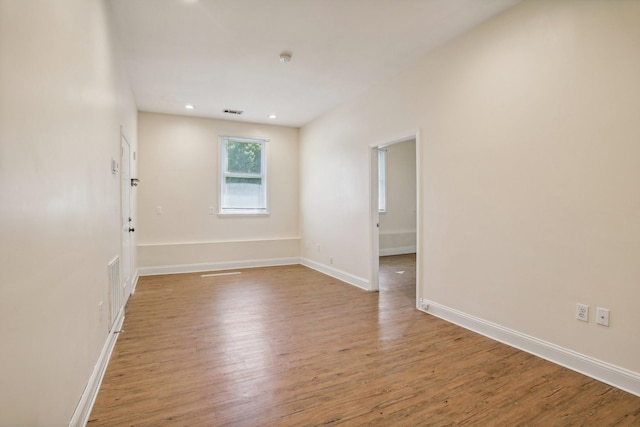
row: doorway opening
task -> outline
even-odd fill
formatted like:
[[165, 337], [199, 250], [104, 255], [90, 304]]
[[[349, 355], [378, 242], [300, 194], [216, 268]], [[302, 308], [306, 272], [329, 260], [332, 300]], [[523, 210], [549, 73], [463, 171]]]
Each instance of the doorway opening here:
[[371, 275], [371, 289], [380, 291], [392, 289], [399, 290], [398, 286], [402, 286], [417, 308], [419, 284], [419, 225], [419, 180], [417, 164], [419, 149], [418, 133], [384, 143], [371, 145]]

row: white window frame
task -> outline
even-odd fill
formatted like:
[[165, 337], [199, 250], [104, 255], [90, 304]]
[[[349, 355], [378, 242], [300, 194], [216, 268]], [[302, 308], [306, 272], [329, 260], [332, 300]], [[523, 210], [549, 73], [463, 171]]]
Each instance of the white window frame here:
[[[220, 156], [219, 169], [219, 192], [218, 215], [268, 215], [267, 168], [267, 155], [266, 155], [268, 139], [227, 136], [220, 136], [219, 151]], [[227, 177], [248, 178], [260, 178], [262, 183], [262, 195], [264, 202], [263, 206], [250, 208], [226, 207], [222, 205], [225, 199], [226, 189], [225, 183]], [[256, 174], [248, 173], [237, 173], [228, 171], [228, 162], [227, 143], [229, 140], [246, 143], [256, 143], [261, 145], [261, 172]]]
[[378, 151], [378, 212], [382, 214], [386, 213], [387, 204], [386, 189], [386, 148], [379, 148]]

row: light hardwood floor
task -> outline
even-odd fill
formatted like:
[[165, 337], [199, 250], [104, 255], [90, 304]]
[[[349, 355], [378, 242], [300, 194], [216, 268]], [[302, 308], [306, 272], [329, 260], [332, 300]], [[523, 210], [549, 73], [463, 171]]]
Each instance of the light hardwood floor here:
[[475, 426], [623, 426], [640, 425], [640, 398], [415, 310], [415, 256], [398, 256], [381, 258], [381, 292], [368, 293], [301, 266], [290, 266], [241, 270], [242, 274], [203, 278], [198, 274], [169, 275], [141, 278], [127, 309], [126, 319], [90, 418], [88, 426], [325, 426], [329, 425], [428, 426], [462, 425]]

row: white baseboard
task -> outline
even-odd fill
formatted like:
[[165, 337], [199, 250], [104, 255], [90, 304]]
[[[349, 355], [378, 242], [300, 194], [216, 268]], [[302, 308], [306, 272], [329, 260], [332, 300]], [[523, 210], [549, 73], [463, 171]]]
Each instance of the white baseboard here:
[[416, 253], [417, 249], [416, 250], [416, 246], [407, 246], [409, 247], [388, 248], [382, 249], [382, 247], [379, 251], [379, 255], [382, 256], [387, 256], [398, 255], [411, 254]]
[[423, 298], [419, 306], [420, 310], [508, 345], [532, 354], [605, 383], [633, 394], [640, 397], [640, 374], [593, 358], [519, 332], [504, 327], [433, 302]]
[[138, 282], [140, 275], [139, 270], [136, 270], [135, 275], [133, 281], [131, 293], [132, 296], [135, 293]]
[[342, 281], [367, 291], [369, 291], [369, 280], [354, 275], [311, 260], [306, 258], [300, 258], [300, 264]]
[[176, 274], [200, 272], [248, 268], [265, 267], [300, 264], [300, 259], [295, 256], [290, 258], [282, 258], [255, 260], [235, 261], [208, 263], [189, 264], [148, 267], [139, 267], [139, 276], [146, 276], [168, 274]]
[[98, 394], [104, 375], [124, 321], [124, 309], [121, 309], [114, 325], [113, 329], [108, 335], [98, 360], [95, 366], [79, 402], [69, 423], [69, 427], [84, 427], [87, 423], [92, 409]]

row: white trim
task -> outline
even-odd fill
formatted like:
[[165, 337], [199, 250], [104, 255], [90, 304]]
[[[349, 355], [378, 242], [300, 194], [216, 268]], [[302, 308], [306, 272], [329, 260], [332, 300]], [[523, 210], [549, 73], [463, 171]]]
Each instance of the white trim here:
[[146, 247], [169, 246], [194, 245], [219, 244], [244, 243], [264, 242], [281, 241], [300, 240], [302, 238], [298, 236], [294, 237], [271, 238], [261, 239], [230, 240], [194, 241], [172, 242], [148, 243], [137, 243], [137, 247]]
[[408, 246], [406, 247], [390, 248], [380, 249], [379, 254], [381, 256], [389, 256], [396, 255], [411, 254], [416, 253], [418, 247], [414, 246]]
[[270, 138], [266, 137], [256, 136], [239, 136], [234, 133], [224, 132], [220, 134], [217, 137], [222, 138], [243, 139], [250, 140], [254, 139], [263, 140], [267, 142], [270, 142]]
[[377, 142], [369, 143], [369, 148], [384, 148], [391, 145], [416, 139], [417, 135], [417, 130], [413, 130], [404, 132], [405, 133], [400, 133], [396, 136], [389, 139], [385, 139]]
[[200, 272], [248, 268], [264, 267], [300, 264], [300, 259], [296, 257], [282, 258], [255, 260], [232, 261], [209, 263], [188, 264], [163, 266], [143, 267], [138, 268], [140, 276], [148, 276], [166, 274], [176, 274]]
[[377, 176], [378, 180], [378, 212], [379, 214], [388, 212], [387, 211], [387, 148], [377, 148], [378, 160], [377, 164], [378, 172]]
[[[219, 177], [218, 200], [218, 215], [221, 216], [237, 215], [241, 216], [252, 215], [269, 215], [269, 198], [267, 168], [267, 139], [261, 139], [245, 137], [219, 136]], [[223, 200], [225, 199], [226, 189], [225, 182], [227, 177], [246, 178], [257, 178], [261, 179], [261, 191], [264, 203], [264, 207], [255, 207], [248, 209], [243, 209], [235, 207], [223, 207]], [[260, 169], [260, 173], [240, 173], [228, 171], [228, 154], [227, 145], [230, 140], [234, 140], [236, 142], [252, 144], [260, 144], [261, 148], [260, 152], [261, 156]]]
[[422, 289], [421, 287], [424, 282], [422, 276], [422, 270], [420, 256], [422, 254], [423, 242], [422, 244], [425, 234], [422, 225], [422, 212], [425, 212], [423, 204], [422, 178], [423, 170], [421, 166], [422, 156], [422, 146], [420, 130], [418, 127], [415, 132], [415, 141], [416, 151], [415, 155], [416, 169], [416, 277], [415, 301], [416, 306], [422, 294]]
[[576, 352], [499, 325], [456, 310], [425, 299], [424, 298], [418, 308], [422, 311], [516, 348], [547, 360], [610, 385], [640, 397], [640, 374]]
[[139, 271], [137, 268], [134, 276], [132, 285], [131, 289], [131, 293], [127, 299], [127, 301], [129, 297], [134, 294], [137, 286], [139, 277], [140, 277]]
[[300, 258], [300, 264], [349, 284], [357, 287], [370, 292], [368, 280], [352, 274], [317, 262], [306, 258]]
[[217, 216], [221, 218], [231, 218], [254, 217], [269, 217], [271, 213], [267, 210], [257, 209], [225, 209], [224, 212], [218, 212]]
[[99, 391], [106, 370], [124, 321], [124, 306], [120, 311], [117, 317], [111, 332], [107, 336], [106, 340], [98, 360], [89, 379], [88, 383], [84, 390], [77, 406], [69, 423], [69, 427], [82, 427], [86, 426]]
[[[419, 167], [421, 159], [420, 142], [420, 130], [418, 128], [411, 131], [401, 133], [392, 138], [380, 141], [369, 143], [370, 150], [369, 189], [369, 201], [370, 205], [369, 220], [369, 268], [368, 289], [374, 291], [379, 290], [379, 258], [382, 254], [380, 248], [380, 234], [379, 230], [380, 214], [378, 207], [378, 159], [377, 154], [378, 150], [389, 146], [395, 144], [414, 140], [416, 148], [415, 154], [416, 170], [416, 222], [417, 226], [416, 233], [416, 256], [419, 257], [420, 246], [420, 242], [422, 238], [422, 231], [420, 218], [422, 210], [421, 181], [421, 168]], [[418, 297], [421, 293], [421, 273], [420, 262], [416, 262], [416, 305]]]
[[367, 287], [369, 291], [375, 291], [379, 290], [379, 266], [380, 232], [379, 225], [380, 221], [379, 202], [379, 182], [378, 175], [379, 169], [378, 165], [379, 157], [379, 147], [372, 147], [370, 151], [369, 186], [369, 231], [368, 235], [369, 241], [369, 262], [368, 285]]

